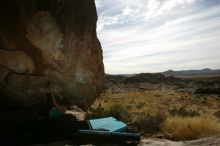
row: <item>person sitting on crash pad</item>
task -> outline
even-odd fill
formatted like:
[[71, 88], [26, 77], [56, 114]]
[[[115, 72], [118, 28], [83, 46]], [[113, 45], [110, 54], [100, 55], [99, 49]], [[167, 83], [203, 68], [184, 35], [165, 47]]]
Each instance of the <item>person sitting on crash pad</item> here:
[[67, 110], [67, 107], [64, 102], [64, 99], [56, 89], [52, 87], [52, 83], [49, 81], [48, 83], [47, 81], [45, 93], [47, 100], [47, 106], [48, 110], [49, 114], [48, 112], [49, 117], [58, 117], [64, 115]]

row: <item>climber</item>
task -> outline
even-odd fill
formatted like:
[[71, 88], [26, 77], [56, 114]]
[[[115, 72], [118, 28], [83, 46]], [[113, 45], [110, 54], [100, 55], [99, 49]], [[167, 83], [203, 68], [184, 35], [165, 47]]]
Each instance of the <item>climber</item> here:
[[58, 117], [64, 115], [67, 110], [67, 106], [65, 104], [64, 99], [57, 90], [53, 87], [51, 82], [49, 80], [46, 85], [45, 92], [45, 94], [47, 99], [47, 103], [48, 113], [49, 117]]

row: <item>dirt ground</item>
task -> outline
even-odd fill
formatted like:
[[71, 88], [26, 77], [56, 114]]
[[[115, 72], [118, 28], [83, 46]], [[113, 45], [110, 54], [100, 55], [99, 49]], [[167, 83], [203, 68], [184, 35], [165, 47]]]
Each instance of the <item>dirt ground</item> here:
[[[216, 136], [205, 138], [200, 139], [191, 141], [182, 141], [178, 142], [170, 141], [165, 139], [147, 138], [143, 138], [139, 144], [136, 146], [220, 146], [220, 135], [219, 135], [217, 136]], [[32, 146], [77, 146], [72, 144], [71, 145], [71, 141], [60, 141], [62, 142], [57, 142], [48, 144], [44, 144], [34, 145]], [[102, 146], [121, 146], [119, 145], [115, 145], [117, 144], [111, 145], [106, 144]], [[89, 145], [82, 145], [85, 146], [95, 146], [91, 144], [87, 144]]]
[[143, 139], [139, 145], [137, 146], [220, 146], [220, 135], [217, 135], [219, 136], [215, 136], [206, 138], [199, 139], [197, 140], [187, 141], [175, 142], [163, 139], [152, 139], [154, 138]]

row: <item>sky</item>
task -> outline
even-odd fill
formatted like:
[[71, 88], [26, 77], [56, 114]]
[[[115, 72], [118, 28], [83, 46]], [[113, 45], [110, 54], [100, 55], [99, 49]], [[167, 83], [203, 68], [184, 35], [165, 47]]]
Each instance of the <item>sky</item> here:
[[109, 74], [128, 74], [146, 72], [162, 72], [170, 69], [175, 70], [201, 69], [205, 68], [220, 69], [220, 0], [95, 0], [98, 14], [97, 30], [97, 34], [102, 46], [104, 63], [105, 67], [105, 72]]

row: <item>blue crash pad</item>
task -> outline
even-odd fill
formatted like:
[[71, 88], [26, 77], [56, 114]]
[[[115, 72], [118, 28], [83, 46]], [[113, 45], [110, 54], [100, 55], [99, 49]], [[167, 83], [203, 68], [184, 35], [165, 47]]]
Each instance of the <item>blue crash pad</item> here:
[[131, 133], [119, 132], [115, 132], [103, 131], [89, 130], [79, 130], [80, 135], [81, 134], [88, 135], [102, 135], [111, 136], [109, 135], [118, 136], [129, 136], [136, 137], [140, 137], [140, 134], [138, 133]]
[[89, 123], [91, 127], [91, 130], [98, 130], [105, 131], [114, 132], [118, 132], [123, 131], [127, 129], [127, 125], [124, 123], [112, 117], [106, 117], [108, 118], [95, 119], [89, 120]]
[[94, 135], [105, 135], [110, 136], [111, 134], [111, 132], [107, 131], [103, 131], [89, 130], [79, 130], [79, 133], [82, 134], [87, 135], [85, 134]]

